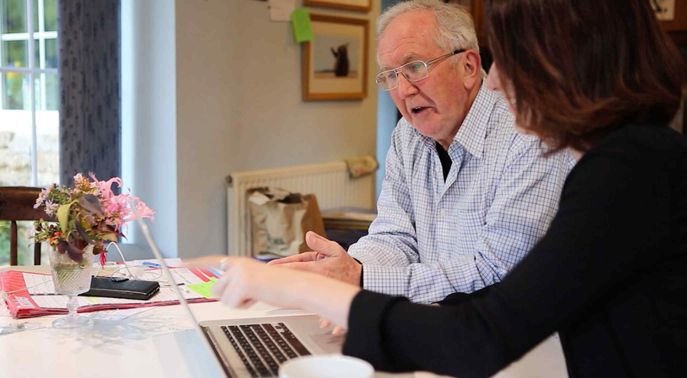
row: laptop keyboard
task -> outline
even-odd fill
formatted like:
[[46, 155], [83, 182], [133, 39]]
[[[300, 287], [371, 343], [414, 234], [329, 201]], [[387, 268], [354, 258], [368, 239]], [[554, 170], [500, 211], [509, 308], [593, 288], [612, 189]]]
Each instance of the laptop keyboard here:
[[278, 375], [279, 365], [292, 358], [311, 354], [283, 322], [228, 326], [221, 326], [222, 329], [252, 377], [270, 377]]

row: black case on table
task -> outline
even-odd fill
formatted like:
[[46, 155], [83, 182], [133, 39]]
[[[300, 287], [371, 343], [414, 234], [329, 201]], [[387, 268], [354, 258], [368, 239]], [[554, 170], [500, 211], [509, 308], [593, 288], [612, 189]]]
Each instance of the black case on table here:
[[90, 291], [80, 294], [82, 296], [92, 296], [131, 299], [145, 300], [149, 299], [159, 291], [160, 287], [159, 283], [155, 281], [133, 280], [128, 279], [124, 280], [114, 280], [110, 277], [92, 277]]

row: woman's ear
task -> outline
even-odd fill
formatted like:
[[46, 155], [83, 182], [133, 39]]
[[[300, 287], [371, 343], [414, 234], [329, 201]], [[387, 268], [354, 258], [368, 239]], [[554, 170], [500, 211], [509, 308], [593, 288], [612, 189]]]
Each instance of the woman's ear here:
[[463, 62], [461, 63], [464, 74], [464, 84], [467, 89], [472, 89], [475, 85], [479, 85], [482, 80], [482, 76], [481, 59], [478, 53], [474, 49], [470, 49], [466, 51], [465, 50]]

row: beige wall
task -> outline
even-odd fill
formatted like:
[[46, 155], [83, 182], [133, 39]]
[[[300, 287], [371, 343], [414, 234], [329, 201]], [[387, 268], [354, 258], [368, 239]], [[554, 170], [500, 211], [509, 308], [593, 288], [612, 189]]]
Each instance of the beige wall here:
[[[176, 109], [175, 18], [174, 2], [166, 0], [122, 0], [122, 174], [125, 185], [156, 211], [155, 220], [150, 226], [163, 254], [169, 257], [177, 255], [178, 244], [177, 229], [177, 197]], [[137, 226], [131, 224], [126, 231], [125, 252], [127, 259], [149, 257], [150, 253]]]
[[374, 82], [375, 62], [374, 19], [379, 12], [377, 0], [370, 13], [340, 12], [310, 7], [311, 13], [331, 14], [370, 19], [370, 36], [367, 99], [359, 101], [302, 102], [301, 97], [300, 46], [294, 42], [289, 23], [269, 21], [267, 2], [242, 0], [218, 0], [196, 1], [185, 0], [175, 2], [175, 34], [176, 78], [176, 104], [177, 224], [178, 256], [183, 257], [222, 252], [226, 250], [225, 175], [235, 171], [331, 161], [358, 155], [375, 153], [376, 93]]

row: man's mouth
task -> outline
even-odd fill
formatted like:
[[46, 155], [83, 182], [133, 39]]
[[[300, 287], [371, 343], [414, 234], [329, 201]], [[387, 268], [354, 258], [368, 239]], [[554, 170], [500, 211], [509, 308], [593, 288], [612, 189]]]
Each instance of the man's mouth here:
[[415, 107], [411, 108], [411, 113], [414, 114], [418, 114], [422, 112], [427, 109], [428, 109], [428, 107], [418, 106], [419, 107]]

